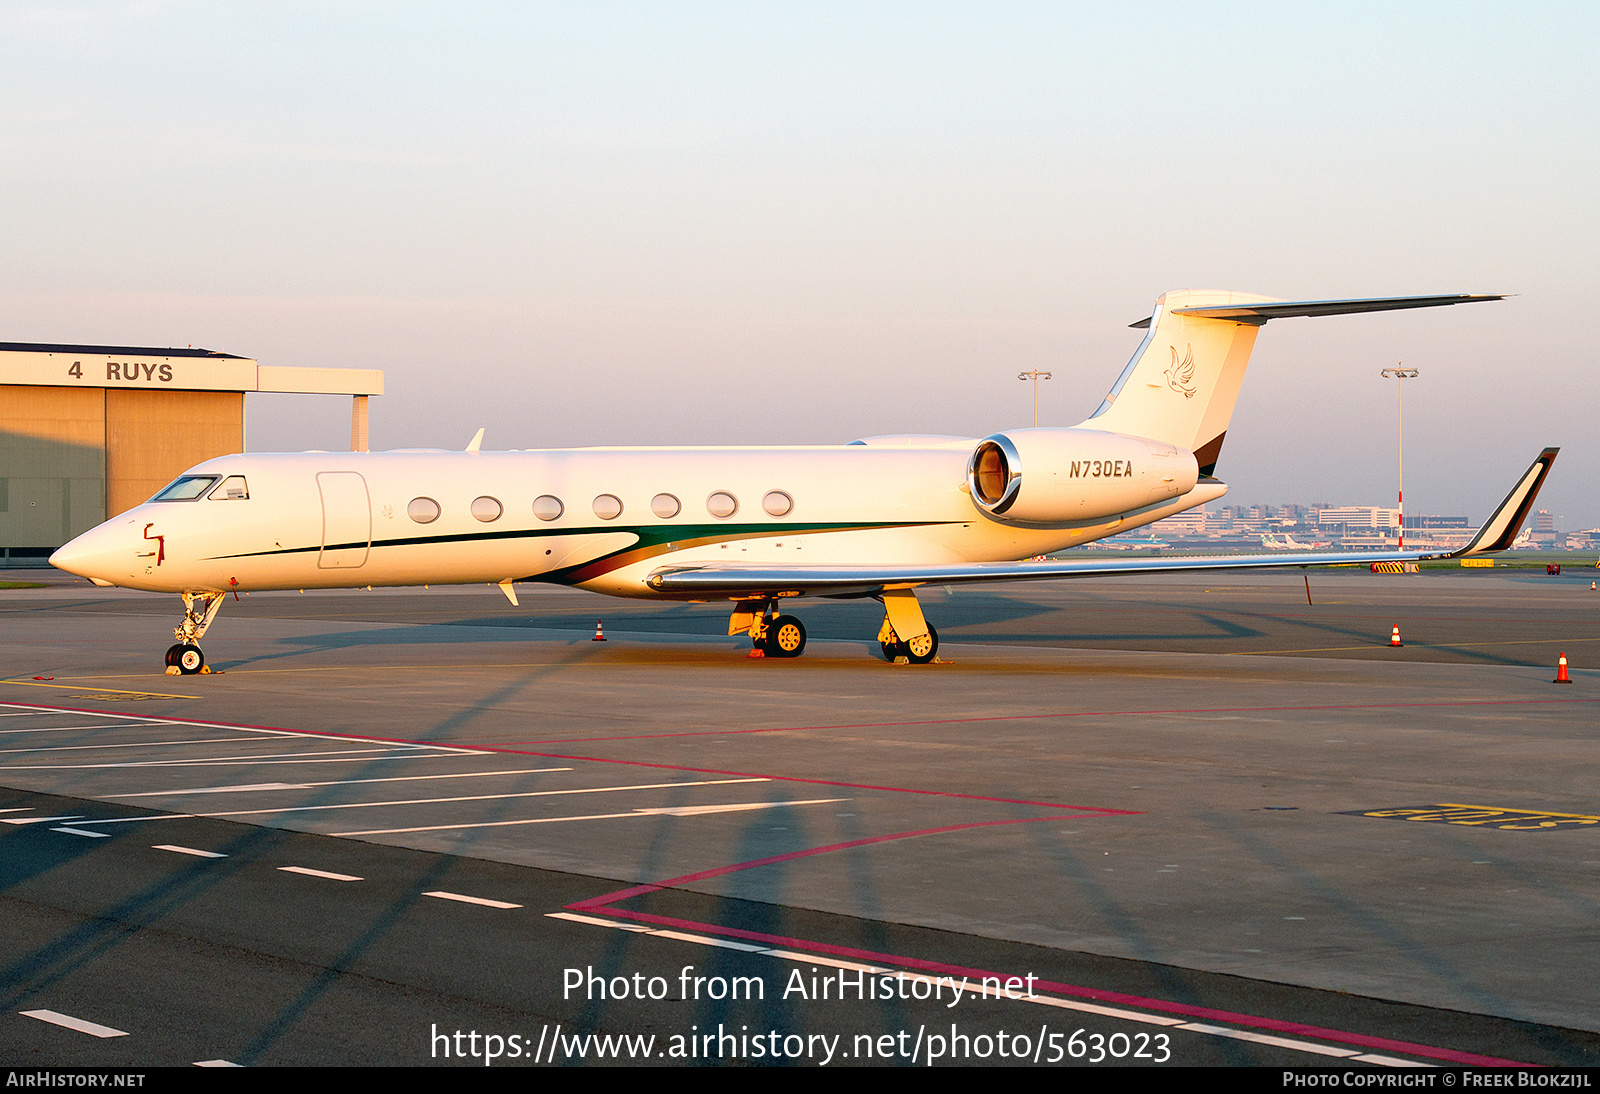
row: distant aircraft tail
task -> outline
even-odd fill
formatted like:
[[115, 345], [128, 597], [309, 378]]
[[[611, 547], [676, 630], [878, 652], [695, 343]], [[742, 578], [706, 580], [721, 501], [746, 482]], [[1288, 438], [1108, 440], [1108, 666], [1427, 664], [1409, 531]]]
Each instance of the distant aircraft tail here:
[[1159, 297], [1150, 317], [1132, 325], [1149, 328], [1147, 335], [1097, 411], [1081, 427], [1140, 436], [1171, 443], [1195, 453], [1202, 477], [1213, 474], [1259, 327], [1270, 319], [1406, 309], [1502, 299], [1500, 295], [1454, 295], [1314, 301], [1284, 301], [1252, 294], [1222, 290], [1176, 290]]

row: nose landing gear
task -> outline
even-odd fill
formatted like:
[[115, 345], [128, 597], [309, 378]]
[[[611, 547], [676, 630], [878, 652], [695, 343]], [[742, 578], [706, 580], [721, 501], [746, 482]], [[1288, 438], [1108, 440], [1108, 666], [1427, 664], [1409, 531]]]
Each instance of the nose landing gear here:
[[170, 675], [184, 675], [210, 673], [198, 643], [218, 613], [224, 597], [223, 593], [196, 593], [186, 592], [181, 595], [184, 603], [184, 620], [173, 632], [178, 642], [166, 651], [166, 672]]

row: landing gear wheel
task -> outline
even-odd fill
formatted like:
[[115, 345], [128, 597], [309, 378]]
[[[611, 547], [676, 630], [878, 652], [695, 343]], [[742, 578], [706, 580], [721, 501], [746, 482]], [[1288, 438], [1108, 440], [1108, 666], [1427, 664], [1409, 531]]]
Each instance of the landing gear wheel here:
[[901, 644], [911, 664], [927, 664], [935, 658], [938, 648], [938, 636], [935, 629], [930, 624], [927, 635], [918, 637]]
[[[204, 655], [198, 646], [191, 644], [182, 644], [172, 648], [178, 652], [175, 663], [183, 675], [198, 674], [204, 666]], [[169, 651], [170, 659], [173, 651]]]
[[174, 644], [166, 651], [165, 658], [165, 665], [170, 668], [179, 666], [179, 660], [181, 655], [186, 648], [184, 644]]
[[880, 648], [886, 661], [893, 663], [900, 657], [909, 657], [905, 645], [897, 640], [880, 640]]
[[786, 658], [798, 657], [804, 650], [807, 639], [806, 631], [803, 625], [797, 618], [785, 615], [775, 618], [768, 627], [763, 647], [768, 656]]

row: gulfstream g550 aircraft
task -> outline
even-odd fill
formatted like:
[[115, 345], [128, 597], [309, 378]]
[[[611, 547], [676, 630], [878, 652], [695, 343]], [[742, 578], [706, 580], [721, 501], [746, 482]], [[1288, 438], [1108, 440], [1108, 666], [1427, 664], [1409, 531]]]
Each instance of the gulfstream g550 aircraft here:
[[917, 587], [985, 581], [1416, 560], [1498, 551], [1510, 546], [1557, 452], [1544, 450], [1468, 546], [1448, 556], [1413, 553], [1316, 554], [1088, 561], [1019, 561], [1139, 527], [1223, 496], [1227, 488], [1213, 473], [1258, 328], [1270, 319], [1424, 307], [1502, 299], [1469, 295], [1293, 302], [1228, 291], [1176, 291], [1157, 300], [1142, 343], [1095, 413], [1074, 428], [1016, 428], [981, 439], [901, 435], [816, 447], [618, 448], [498, 452], [420, 451], [230, 455], [199, 464], [150, 499], [57, 550], [51, 563], [98, 583], [182, 594], [185, 614], [167, 658], [170, 670], [193, 674], [205, 668], [199, 643], [229, 591], [488, 582], [498, 584], [514, 604], [517, 581], [554, 582], [619, 596], [731, 603], [730, 634], [745, 633], [767, 656], [796, 657], [806, 644], [806, 629], [779, 602], [805, 596], [879, 599], [886, 609], [878, 638], [886, 658], [932, 661], [939, 639], [919, 608]]

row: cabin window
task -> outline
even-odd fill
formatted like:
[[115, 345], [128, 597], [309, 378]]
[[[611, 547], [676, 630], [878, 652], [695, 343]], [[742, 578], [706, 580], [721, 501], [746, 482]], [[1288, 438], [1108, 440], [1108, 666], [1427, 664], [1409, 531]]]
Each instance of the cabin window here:
[[471, 503], [470, 510], [472, 516], [482, 522], [492, 522], [499, 519], [503, 512], [503, 507], [497, 499], [489, 496], [480, 496]]
[[533, 514], [542, 521], [554, 521], [563, 515], [564, 509], [563, 503], [558, 498], [548, 495], [541, 495], [533, 501]]
[[246, 480], [244, 476], [228, 476], [209, 496], [209, 500], [248, 500], [249, 494]]
[[669, 493], [659, 493], [652, 498], [651, 506], [653, 514], [660, 519], [669, 519], [677, 516], [681, 510], [680, 500], [674, 495]]
[[601, 494], [593, 500], [593, 513], [602, 520], [613, 520], [623, 512], [623, 505], [620, 499], [613, 495], [607, 494]]
[[725, 518], [733, 515], [738, 510], [738, 502], [734, 495], [725, 491], [718, 491], [711, 494], [707, 499], [707, 508], [711, 515], [720, 518]]
[[786, 516], [793, 510], [793, 498], [785, 492], [774, 490], [767, 493], [763, 499], [763, 507], [766, 513], [774, 517]]
[[191, 476], [187, 475], [179, 478], [152, 497], [150, 501], [192, 501], [198, 498], [217, 481], [218, 476], [210, 475]]
[[417, 523], [428, 524], [438, 519], [441, 514], [441, 507], [434, 499], [426, 497], [419, 497], [414, 499], [408, 504], [407, 511], [409, 517]]

